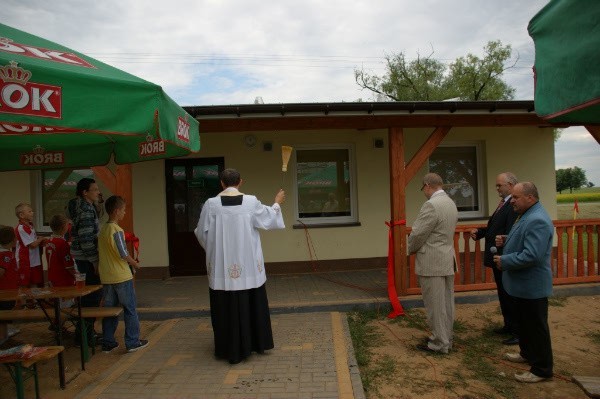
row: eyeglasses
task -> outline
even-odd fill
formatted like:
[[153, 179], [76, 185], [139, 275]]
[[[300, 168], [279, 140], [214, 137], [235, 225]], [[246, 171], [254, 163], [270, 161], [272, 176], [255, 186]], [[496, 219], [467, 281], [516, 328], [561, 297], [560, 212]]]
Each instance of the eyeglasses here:
[[423, 183], [422, 187], [421, 187], [420, 191], [424, 191], [423, 190], [428, 184], [427, 183]]

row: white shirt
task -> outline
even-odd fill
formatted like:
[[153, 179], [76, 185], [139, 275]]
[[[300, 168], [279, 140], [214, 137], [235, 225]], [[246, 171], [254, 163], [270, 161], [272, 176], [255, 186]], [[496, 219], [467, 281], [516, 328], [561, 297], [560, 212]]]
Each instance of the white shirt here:
[[[28, 246], [37, 240], [37, 235], [33, 227], [29, 227], [29, 233], [26, 229], [22, 223], [20, 223], [17, 228], [17, 232], [22, 240], [24, 246], [28, 247], [26, 250], [28, 251], [29, 263], [30, 268], [35, 267], [41, 266], [40, 248], [38, 247], [33, 248]], [[21, 248], [21, 244], [19, 240], [17, 240], [17, 244], [15, 252], [15, 256], [19, 265], [20, 256], [19, 256], [24, 249]]]
[[[280, 206], [276, 203], [269, 207], [262, 204], [255, 196], [242, 194], [233, 187], [229, 187], [217, 196], [209, 199], [205, 203], [201, 212], [197, 227], [194, 232], [200, 244], [206, 250], [206, 263], [210, 289], [232, 291], [249, 289], [261, 287], [266, 281], [266, 276], [259, 229], [268, 230], [285, 228]], [[237, 196], [242, 195], [242, 205], [222, 206], [222, 196]]]

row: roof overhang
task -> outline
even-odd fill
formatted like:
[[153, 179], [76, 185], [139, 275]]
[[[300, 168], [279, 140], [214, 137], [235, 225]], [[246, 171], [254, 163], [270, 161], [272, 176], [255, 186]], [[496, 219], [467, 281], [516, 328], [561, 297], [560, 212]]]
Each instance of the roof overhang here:
[[200, 122], [200, 132], [229, 132], [287, 130], [348, 129], [378, 129], [396, 127], [413, 128], [439, 126], [461, 126], [465, 127], [488, 126], [527, 126], [550, 127], [555, 126], [540, 118], [535, 112], [533, 101], [480, 101], [474, 102], [443, 101], [439, 102], [385, 102], [315, 103], [257, 104], [235, 105], [197, 106], [183, 107]]

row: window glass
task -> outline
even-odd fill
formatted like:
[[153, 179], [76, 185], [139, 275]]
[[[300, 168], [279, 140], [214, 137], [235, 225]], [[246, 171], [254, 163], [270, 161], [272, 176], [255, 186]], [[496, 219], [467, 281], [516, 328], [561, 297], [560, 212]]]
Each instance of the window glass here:
[[[68, 201], [76, 196], [76, 190], [77, 182], [84, 177], [96, 180], [102, 194], [103, 200], [112, 195], [95, 176], [91, 169], [63, 169], [59, 170], [43, 170], [40, 174], [40, 186], [41, 194], [36, 197], [42, 201], [36, 201], [36, 228], [41, 231], [50, 231], [49, 226], [49, 222], [52, 217], [57, 214], [64, 214], [67, 206]], [[103, 204], [99, 204], [100, 211], [99, 216], [103, 216]]]
[[344, 222], [357, 220], [353, 210], [355, 206], [355, 198], [353, 194], [351, 159], [351, 152], [349, 148], [328, 148], [324, 149], [296, 149], [296, 182], [298, 217], [304, 221], [315, 222]]
[[478, 149], [476, 145], [467, 145], [463, 146], [440, 146], [433, 153], [429, 159], [429, 170], [440, 175], [444, 182], [444, 189], [455, 202], [460, 213], [464, 216], [477, 216], [482, 214], [481, 198], [480, 191], [481, 186], [480, 177], [478, 157]]

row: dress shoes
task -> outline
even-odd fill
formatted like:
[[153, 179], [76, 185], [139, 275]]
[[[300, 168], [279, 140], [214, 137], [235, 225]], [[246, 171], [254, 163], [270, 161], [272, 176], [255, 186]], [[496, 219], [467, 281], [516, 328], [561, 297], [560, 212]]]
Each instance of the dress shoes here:
[[527, 359], [523, 358], [519, 353], [504, 353], [503, 358], [511, 362], [518, 363], [527, 363]]
[[502, 341], [502, 344], [507, 345], [518, 345], [519, 343], [519, 338], [514, 336], [512, 336]]
[[535, 383], [547, 380], [550, 377], [541, 377], [534, 374], [528, 371], [522, 373], [518, 373], [514, 375], [514, 378], [518, 381], [526, 383]]
[[497, 328], [493, 330], [493, 333], [500, 335], [504, 335], [511, 334], [511, 330], [507, 327], [505, 326], [501, 328]]

